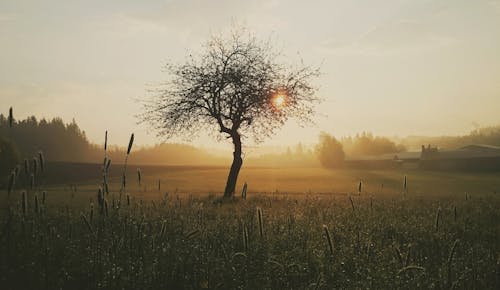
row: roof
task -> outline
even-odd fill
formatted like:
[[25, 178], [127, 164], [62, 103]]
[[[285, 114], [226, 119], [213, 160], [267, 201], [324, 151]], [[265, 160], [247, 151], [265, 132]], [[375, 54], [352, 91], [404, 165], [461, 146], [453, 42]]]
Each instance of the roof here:
[[500, 147], [490, 145], [476, 144], [468, 145], [461, 148], [456, 149], [452, 150], [447, 150], [439, 151], [435, 158], [450, 159], [478, 158], [500, 157]]
[[500, 147], [492, 145], [480, 144], [470, 144], [472, 145], [468, 145], [461, 148], [459, 149], [470, 150], [499, 150], [500, 152]]
[[[440, 150], [434, 153], [433, 153], [424, 159], [456, 159], [479, 158], [483, 158], [500, 157], [500, 147], [491, 145], [477, 144], [472, 144], [457, 149], [445, 150]], [[421, 152], [402, 152], [398, 153], [394, 153], [370, 156], [365, 156], [347, 157], [346, 160], [393, 160], [412, 160], [421, 159]]]

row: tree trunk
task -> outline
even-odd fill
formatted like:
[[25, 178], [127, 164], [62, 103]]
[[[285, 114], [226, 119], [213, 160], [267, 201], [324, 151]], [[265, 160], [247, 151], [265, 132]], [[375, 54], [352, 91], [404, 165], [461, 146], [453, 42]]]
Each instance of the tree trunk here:
[[241, 145], [241, 138], [238, 132], [232, 135], [232, 140], [234, 145], [233, 160], [229, 173], [224, 193], [224, 198], [229, 198], [234, 196], [236, 184], [239, 172], [241, 168], [243, 161], [241, 156], [242, 152]]

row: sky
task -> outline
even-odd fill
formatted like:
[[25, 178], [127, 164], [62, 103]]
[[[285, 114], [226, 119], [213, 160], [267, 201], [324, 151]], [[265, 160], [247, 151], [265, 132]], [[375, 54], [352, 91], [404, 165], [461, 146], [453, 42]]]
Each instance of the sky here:
[[[269, 0], [242, 1], [232, 0], [176, 0], [134, 1], [130, 0], [86, 1], [49, 0], [45, 1], [1, 0], [0, 5], [0, 102], [5, 113], [13, 105], [17, 119], [31, 115], [48, 118], [59, 116], [68, 122], [74, 118], [92, 142], [103, 143], [104, 130], [109, 130], [111, 143], [126, 145], [130, 133], [135, 132], [137, 144], [154, 144], [163, 141], [143, 125], [138, 125], [136, 115], [141, 112], [140, 101], [149, 97], [148, 92], [168, 77], [162, 69], [166, 62], [182, 63], [187, 55], [198, 53], [211, 34], [228, 31], [234, 23], [245, 26], [260, 39], [272, 38], [276, 46], [292, 61], [302, 60], [312, 66], [320, 66], [322, 74], [315, 82], [323, 102], [317, 109], [314, 125], [301, 127], [294, 121], [289, 122], [277, 134], [259, 146], [267, 146], [316, 142], [320, 131], [325, 131], [339, 137], [365, 131], [388, 136], [464, 134], [476, 127], [500, 124], [500, 1], [473, 0], [434, 1], [420, 0], [344, 0], [313, 1]], [[192, 145], [222, 147], [227, 146], [202, 133]]]

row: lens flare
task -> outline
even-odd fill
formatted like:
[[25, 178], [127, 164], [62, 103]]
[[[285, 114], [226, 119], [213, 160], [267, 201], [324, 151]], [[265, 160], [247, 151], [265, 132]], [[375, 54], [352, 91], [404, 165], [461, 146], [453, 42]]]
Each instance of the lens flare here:
[[278, 107], [283, 107], [285, 104], [285, 99], [286, 99], [285, 95], [281, 94], [278, 94], [274, 96], [272, 102], [275, 107], [280, 108]]

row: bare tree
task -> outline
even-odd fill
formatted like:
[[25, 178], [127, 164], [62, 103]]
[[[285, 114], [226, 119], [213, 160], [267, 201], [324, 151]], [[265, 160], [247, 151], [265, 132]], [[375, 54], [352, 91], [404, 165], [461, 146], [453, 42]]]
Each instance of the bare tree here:
[[318, 99], [314, 96], [315, 90], [309, 81], [319, 74], [319, 70], [311, 68], [302, 64], [294, 66], [287, 65], [277, 62], [282, 54], [276, 52], [269, 42], [258, 41], [255, 37], [240, 30], [232, 33], [230, 37], [212, 36], [206, 44], [204, 53], [195, 57], [191, 55], [183, 65], [166, 64], [166, 69], [170, 77], [144, 105], [145, 111], [139, 116], [142, 121], [150, 124], [159, 136], [168, 138], [175, 135], [192, 136], [203, 130], [215, 131], [232, 140], [234, 147], [233, 160], [229, 173], [223, 197], [232, 197], [234, 193], [238, 175], [243, 162], [242, 157], [242, 137], [252, 137], [258, 142], [270, 136], [290, 118], [294, 117], [303, 122], [310, 121], [313, 114], [313, 105]]

